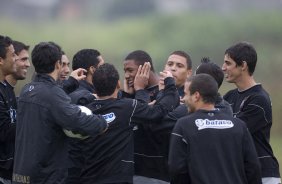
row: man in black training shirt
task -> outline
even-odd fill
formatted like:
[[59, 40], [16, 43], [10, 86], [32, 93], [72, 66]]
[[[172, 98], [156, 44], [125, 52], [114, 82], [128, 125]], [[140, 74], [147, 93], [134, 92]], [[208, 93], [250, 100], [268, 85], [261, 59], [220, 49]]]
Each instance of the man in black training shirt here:
[[253, 75], [257, 61], [257, 54], [255, 48], [249, 43], [245, 42], [241, 42], [232, 46], [225, 51], [224, 62], [222, 69], [225, 74], [226, 81], [235, 84], [237, 88], [228, 92], [223, 98], [230, 103], [232, 107], [234, 117], [239, 118], [245, 122], [252, 136], [261, 166], [262, 178], [263, 184], [277, 184], [281, 182], [278, 162], [273, 153], [271, 146], [269, 142], [270, 138], [270, 132], [272, 124], [272, 110], [270, 97], [267, 92], [263, 89], [262, 85], [255, 82]]
[[[147, 121], [146, 124], [138, 125], [134, 130], [134, 154], [135, 170], [134, 183], [137, 184], [164, 184], [168, 183], [169, 179], [168, 169], [167, 162], [167, 151], [160, 150], [159, 147], [165, 142], [169, 142], [158, 138], [161, 136], [153, 129], [156, 127], [163, 127], [161, 122], [159, 119], [158, 122], [153, 122]], [[168, 58], [165, 66], [165, 70], [171, 72], [175, 81], [178, 92], [180, 99], [183, 97], [184, 84], [186, 79], [192, 72], [192, 62], [190, 56], [186, 52], [182, 51], [175, 51], [170, 54]], [[124, 62], [125, 76], [129, 76], [133, 79], [130, 80], [133, 81], [135, 76], [133, 71], [131, 72], [134, 67], [128, 67], [131, 66], [135, 66], [136, 69], [139, 64], [143, 64], [147, 59], [151, 64], [152, 60], [151, 58], [147, 53], [140, 51], [134, 51], [126, 57]], [[146, 91], [154, 95], [151, 95], [151, 101], [161, 98], [164, 86], [164, 81], [162, 77], [159, 78], [159, 80], [153, 80], [153, 84], [151, 79], [157, 79], [153, 77], [157, 74], [149, 76], [149, 82], [148, 86], [156, 85], [152, 91], [153, 87], [146, 88]], [[153, 74], [154, 69], [151, 73]], [[136, 85], [134, 83], [133, 87]]]
[[5, 80], [5, 77], [8, 75], [16, 72], [16, 65], [15, 61], [17, 57], [16, 56], [14, 48], [12, 44], [12, 40], [9, 37], [0, 35], [0, 184], [9, 184], [11, 183], [13, 164], [14, 147], [16, 128], [16, 118], [14, 113], [16, 106], [16, 100], [14, 91], [10, 90], [9, 86]]
[[[168, 160], [169, 145], [171, 133], [175, 124], [178, 119], [184, 116], [188, 115], [188, 110], [186, 104], [182, 104], [177, 107], [177, 108], [170, 112], [163, 118], [161, 123], [152, 123], [151, 128], [154, 133], [154, 134], [159, 142], [159, 148], [160, 152], [162, 152], [165, 157], [166, 164], [163, 170], [165, 170], [165, 167], [168, 173], [167, 158]], [[224, 78], [224, 74], [220, 67], [209, 59], [210, 58], [203, 58], [200, 65], [196, 68], [195, 75], [199, 74], [204, 73], [211, 75], [217, 82], [218, 83], [218, 87], [220, 87], [222, 83]], [[219, 93], [218, 92], [217, 98], [215, 104], [215, 108], [219, 109], [220, 111], [229, 115], [232, 116], [232, 111], [231, 107], [227, 101], [223, 100], [223, 99]]]
[[[68, 58], [65, 53], [62, 49], [60, 45], [51, 41], [47, 43], [49, 43], [56, 47], [61, 53], [62, 55], [61, 59], [62, 65], [57, 82], [61, 87], [62, 85], [63, 90], [68, 94], [72, 92], [78, 88], [79, 86], [79, 82], [80, 80], [84, 80], [86, 76], [83, 74], [82, 73], [87, 71], [85, 69], [81, 68], [78, 69], [73, 71], [70, 73], [70, 70], [69, 66], [70, 64]], [[37, 72], [35, 72], [34, 77], [36, 73]], [[69, 76], [69, 72], [70, 74]]]
[[[0, 85], [4, 84], [4, 86], [0, 86], [0, 88], [4, 87], [5, 86], [4, 90], [5, 92], [5, 96], [8, 100], [9, 108], [9, 113], [11, 120], [11, 124], [16, 125], [17, 101], [14, 90], [14, 88], [16, 85], [18, 80], [23, 80], [25, 79], [27, 74], [27, 70], [30, 66], [28, 49], [30, 47], [21, 42], [17, 41], [13, 41], [12, 43], [14, 47], [17, 58], [15, 62], [16, 68], [16, 72], [6, 76], [5, 78], [6, 80], [1, 84]], [[14, 155], [14, 150], [15, 144], [14, 140], [12, 143], [12, 140], [9, 144], [9, 151], [6, 150], [8, 149], [2, 149], [5, 150], [9, 155]], [[13, 157], [9, 157], [9, 162], [13, 163]], [[10, 176], [12, 176], [12, 171], [13, 165], [11, 165]], [[15, 133], [14, 136], [15, 138]]]
[[[163, 170], [162, 164], [163, 156], [158, 152], [156, 143], [148, 121], [147, 120], [146, 124], [141, 124], [135, 125], [133, 137], [134, 137], [134, 156], [135, 170], [134, 183], [138, 184], [139, 183], [144, 184], [154, 182], [163, 183], [163, 181], [157, 181], [162, 179], [167, 176], [160, 172]], [[135, 82], [137, 72], [140, 65], [144, 65], [144, 63], [149, 62], [151, 66], [148, 78], [145, 82], [144, 92], [149, 94], [147, 99], [143, 99], [144, 101], [149, 102], [156, 100], [159, 93], [159, 76], [155, 71], [153, 65], [152, 59], [148, 53], [142, 50], [135, 50], [126, 56], [123, 63], [124, 67], [124, 91], [122, 96], [132, 98], [139, 99], [140, 89], [137, 94]], [[162, 165], [158, 164], [161, 163]]]
[[261, 183], [261, 178], [259, 164], [253, 142], [250, 134], [247, 129], [246, 125], [239, 119], [233, 117], [215, 108], [215, 103], [217, 98], [218, 92], [217, 82], [209, 74], [199, 74], [188, 78], [184, 90], [185, 94], [184, 99], [185, 103], [188, 107], [189, 115], [179, 119], [174, 128], [171, 137], [169, 156], [169, 165], [171, 177], [171, 184], [196, 184], [200, 183], [211, 184], [257, 184]]
[[[94, 100], [95, 98], [94, 94], [95, 92], [92, 79], [95, 71], [100, 65], [104, 63], [104, 61], [99, 51], [92, 49], [82, 49], [75, 54], [72, 61], [72, 70], [76, 70], [80, 68], [84, 69], [86, 77], [85, 80], [79, 80], [79, 86], [76, 90], [69, 94], [71, 99], [71, 103], [79, 105], [86, 105]], [[83, 165], [84, 159], [82, 153], [83, 141], [75, 138], [69, 138], [69, 142], [68, 151], [71, 162], [70, 168], [68, 169], [68, 173], [67, 184], [81, 184], [80, 177], [80, 173]]]
[[103, 118], [99, 116], [82, 113], [79, 107], [70, 103], [70, 99], [60, 86], [57, 83], [62, 66], [61, 59], [62, 54], [58, 48], [47, 42], [41, 42], [35, 46], [32, 52], [32, 62], [37, 73], [33, 81], [25, 86], [22, 90], [19, 97], [17, 117], [15, 155], [13, 177], [13, 183], [18, 184], [28, 183], [37, 184], [46, 183], [44, 184], [64, 183], [67, 175], [68, 158], [67, 149], [67, 137], [62, 129], [65, 129], [93, 136], [103, 133], [107, 128], [107, 124]]
[[[103, 64], [94, 72], [93, 81], [97, 96], [97, 100], [87, 106], [95, 113], [103, 115], [109, 125], [109, 129], [106, 133], [95, 138], [90, 138], [85, 140], [86, 146], [84, 150], [85, 158], [86, 162], [81, 177], [84, 184], [105, 184], [132, 183], [133, 181], [134, 168], [133, 153], [133, 128], [136, 123], [143, 123], [147, 120], [155, 120], [159, 119], [178, 105], [179, 99], [173, 78], [170, 72], [161, 73], [165, 78], [165, 85], [166, 85], [163, 98], [158, 101], [153, 106], [149, 106], [146, 102], [138, 101], [136, 99], [122, 98], [117, 98], [118, 92], [120, 87], [119, 76], [117, 71], [113, 65], [109, 64]], [[146, 62], [143, 66], [139, 66], [136, 76], [138, 78], [144, 76], [145, 81], [150, 71], [150, 64]], [[144, 87], [143, 85], [140, 89]]]
[[72, 98], [72, 103], [80, 105], [85, 105], [91, 102], [95, 99], [94, 95], [95, 91], [92, 80], [93, 76], [93, 75], [98, 67], [104, 63], [104, 60], [101, 55], [100, 52], [94, 49], [82, 49], [75, 54], [72, 61], [72, 70], [76, 70], [80, 68], [84, 69], [86, 71], [85, 73], [86, 77], [85, 80], [80, 80], [79, 83], [79, 88], [77, 89], [73, 92], [68, 95]]

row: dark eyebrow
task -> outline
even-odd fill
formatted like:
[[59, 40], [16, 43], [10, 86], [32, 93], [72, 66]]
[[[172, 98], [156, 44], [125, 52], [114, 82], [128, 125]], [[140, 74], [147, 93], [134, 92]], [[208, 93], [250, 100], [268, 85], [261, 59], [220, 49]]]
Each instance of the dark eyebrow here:
[[22, 57], [24, 58], [20, 58], [16, 59], [16, 61], [21, 60], [28, 60], [30, 58], [28, 57]]

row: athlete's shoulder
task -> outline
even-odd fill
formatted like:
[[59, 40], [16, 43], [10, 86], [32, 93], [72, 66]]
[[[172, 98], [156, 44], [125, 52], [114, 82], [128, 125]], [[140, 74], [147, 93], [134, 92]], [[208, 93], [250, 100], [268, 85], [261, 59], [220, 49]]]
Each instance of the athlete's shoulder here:
[[223, 99], [227, 100], [228, 99], [232, 97], [238, 93], [238, 89], [237, 88], [235, 89], [229, 90], [223, 97]]
[[257, 84], [257, 85], [249, 89], [247, 94], [246, 96], [246, 100], [245, 100], [247, 104], [252, 103], [250, 104], [264, 105], [271, 104], [270, 96], [269, 95], [265, 89], [263, 88], [261, 84]]
[[177, 126], [194, 126], [190, 123], [192, 122], [195, 122], [196, 119], [203, 117], [201, 114], [201, 112], [197, 111], [196, 112], [190, 113], [187, 115], [178, 119], [177, 122], [177, 124], [180, 124]]

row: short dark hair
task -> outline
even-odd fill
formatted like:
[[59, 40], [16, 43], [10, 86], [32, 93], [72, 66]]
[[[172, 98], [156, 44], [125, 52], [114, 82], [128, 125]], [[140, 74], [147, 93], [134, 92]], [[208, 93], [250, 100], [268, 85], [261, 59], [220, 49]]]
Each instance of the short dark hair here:
[[151, 66], [151, 71], [155, 72], [153, 65], [151, 56], [146, 52], [142, 50], [136, 50], [132, 52], [127, 55], [124, 60], [134, 60], [134, 62], [138, 65], [144, 65], [145, 62], [149, 62]]
[[218, 94], [218, 85], [214, 78], [208, 74], [207, 74], [201, 73], [203, 74], [199, 74], [189, 77], [187, 80], [187, 82], [191, 82], [189, 88], [190, 94], [194, 94], [195, 92], [199, 92], [202, 97], [204, 103], [210, 103], [215, 104]]
[[169, 55], [176, 55], [184, 57], [186, 60], [187, 65], [187, 69], [192, 69], [192, 61], [190, 55], [184, 51], [176, 50], [178, 51], [174, 51]]
[[247, 63], [249, 75], [253, 75], [253, 72], [254, 73], [257, 61], [257, 53], [254, 47], [250, 43], [246, 42], [240, 42], [230, 47], [225, 51], [225, 55], [227, 54], [230, 58], [234, 60], [238, 66], [241, 66], [243, 63], [244, 60]]
[[26, 45], [22, 42], [18, 41], [13, 41], [12, 43], [14, 47], [16, 55], [17, 55], [23, 50], [27, 50], [28, 51], [30, 46]]
[[79, 68], [83, 68], [83, 69], [87, 70], [92, 66], [94, 66], [96, 69], [100, 61], [99, 60], [97, 57], [99, 57], [101, 55], [100, 52], [94, 49], [83, 49], [79, 51], [74, 55], [72, 62], [72, 69], [75, 70]]
[[50, 43], [46, 42], [40, 42], [40, 43], [36, 45], [32, 51], [32, 62], [37, 73], [48, 73], [46, 74], [53, 72], [55, 69], [55, 65], [57, 61], [61, 62], [62, 53], [61, 52], [57, 47]]
[[6, 36], [4, 36], [0, 35], [0, 57], [4, 59], [6, 58], [7, 50], [9, 49], [7, 49], [12, 43], [12, 39], [10, 37]]
[[47, 42], [51, 44], [56, 47], [57, 47], [57, 49], [63, 54], [61, 55], [65, 55], [65, 52], [63, 51], [61, 46], [56, 43], [52, 41]]
[[101, 97], [106, 96], [112, 95], [114, 92], [117, 86], [119, 79], [119, 74], [117, 70], [114, 66], [114, 65], [107, 63], [105, 63], [98, 67], [93, 76], [93, 84], [95, 88], [97, 95]]
[[218, 84], [218, 87], [219, 89], [222, 83], [224, 78], [224, 74], [221, 68], [217, 64], [213, 62], [207, 57], [203, 57], [201, 60], [201, 63], [197, 68], [195, 72], [197, 74], [205, 73], [210, 75], [216, 80]]

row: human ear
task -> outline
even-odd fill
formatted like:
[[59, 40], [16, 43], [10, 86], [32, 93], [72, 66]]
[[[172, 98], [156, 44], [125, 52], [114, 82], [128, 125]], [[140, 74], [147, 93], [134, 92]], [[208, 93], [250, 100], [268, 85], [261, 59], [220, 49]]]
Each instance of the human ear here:
[[62, 65], [62, 63], [59, 59], [55, 64], [55, 68], [57, 69], [61, 69]]
[[95, 73], [96, 69], [94, 66], [90, 66], [89, 69], [90, 73], [93, 75]]
[[247, 69], [248, 66], [246, 61], [243, 61], [242, 64], [242, 71], [248, 70]]
[[194, 100], [198, 102], [199, 100], [200, 102], [201, 96], [200, 94], [197, 90], [193, 95], [194, 97], [192, 98], [196, 99]]

